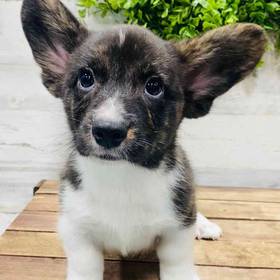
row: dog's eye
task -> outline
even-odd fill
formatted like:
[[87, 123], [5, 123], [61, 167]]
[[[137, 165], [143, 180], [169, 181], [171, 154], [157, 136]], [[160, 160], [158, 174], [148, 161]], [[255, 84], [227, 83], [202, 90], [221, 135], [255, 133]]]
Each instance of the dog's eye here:
[[156, 77], [152, 77], [146, 82], [145, 89], [145, 93], [149, 95], [154, 97], [158, 97], [163, 94], [164, 90], [164, 87], [162, 82], [160, 78]]
[[94, 78], [93, 71], [89, 68], [84, 68], [80, 70], [78, 80], [78, 87], [82, 90], [89, 91], [94, 85]]

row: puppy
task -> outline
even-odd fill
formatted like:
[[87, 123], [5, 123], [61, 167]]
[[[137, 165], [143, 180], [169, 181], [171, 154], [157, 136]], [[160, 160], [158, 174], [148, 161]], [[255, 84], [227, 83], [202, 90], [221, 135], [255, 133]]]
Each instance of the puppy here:
[[[58, 0], [23, 0], [22, 21], [25, 34], [30, 45], [35, 59], [42, 69], [42, 80], [49, 92], [62, 100], [72, 136], [72, 151], [62, 178], [60, 195], [61, 209], [59, 229], [68, 259], [68, 280], [103, 280], [103, 252], [115, 251], [124, 256], [155, 248], [160, 261], [160, 280], [191, 280], [198, 279], [194, 266], [193, 249], [196, 215], [195, 200], [191, 167], [184, 152], [176, 141], [178, 127], [184, 118], [199, 118], [208, 113], [215, 98], [224, 93], [253, 70], [264, 52], [265, 38], [263, 32], [258, 26], [250, 24], [240, 24], [223, 27], [207, 33], [201, 37], [176, 43], [164, 41], [145, 29], [136, 26], [124, 25], [102, 32], [88, 32]], [[197, 229], [199, 237], [217, 238], [221, 230], [200, 215], [199, 220], [207, 226]]]

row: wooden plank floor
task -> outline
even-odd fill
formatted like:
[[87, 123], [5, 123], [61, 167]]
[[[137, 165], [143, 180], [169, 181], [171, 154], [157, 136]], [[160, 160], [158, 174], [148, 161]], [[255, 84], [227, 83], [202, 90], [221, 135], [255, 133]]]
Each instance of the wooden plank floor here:
[[[201, 280], [280, 280], [280, 190], [235, 188], [212, 188], [200, 187], [197, 192], [198, 208], [208, 217], [221, 225], [224, 231], [223, 237], [218, 241], [196, 241], [195, 252], [195, 259]], [[56, 181], [44, 181], [37, 190], [33, 199], [0, 239], [0, 280], [60, 280], [65, 279], [65, 256], [59, 239], [56, 233], [56, 227], [58, 207], [58, 189]], [[158, 280], [158, 264], [153, 257], [142, 260], [121, 260], [115, 256], [107, 256], [105, 264], [105, 280]]]

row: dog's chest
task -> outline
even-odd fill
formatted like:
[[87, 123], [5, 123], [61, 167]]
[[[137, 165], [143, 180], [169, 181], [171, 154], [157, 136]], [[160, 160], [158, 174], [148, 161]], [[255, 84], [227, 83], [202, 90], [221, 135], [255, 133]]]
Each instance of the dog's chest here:
[[173, 209], [171, 180], [166, 172], [160, 169], [152, 171], [137, 167], [125, 162], [106, 162], [98, 160], [89, 160], [85, 158], [80, 158], [78, 162], [78, 168], [82, 176], [82, 183], [81, 190], [73, 191], [69, 191], [65, 194], [64, 203], [68, 204], [68, 209], [74, 205], [78, 205], [71, 215], [76, 219], [76, 223], [90, 231], [97, 242], [103, 245], [105, 249], [119, 251], [124, 255], [150, 247], [158, 236], [166, 229], [177, 225], [177, 221]]

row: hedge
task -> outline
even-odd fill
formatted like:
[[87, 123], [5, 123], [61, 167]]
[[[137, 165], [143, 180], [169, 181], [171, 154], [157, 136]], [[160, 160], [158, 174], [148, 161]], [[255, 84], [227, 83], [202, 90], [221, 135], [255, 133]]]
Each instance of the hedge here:
[[280, 49], [280, 0], [264, 1], [266, 0], [171, 0], [167, 1], [157, 0], [106, 0], [102, 1], [96, 0], [78, 0], [79, 11], [81, 18], [90, 15], [99, 14], [104, 17], [109, 13], [121, 15], [125, 23], [136, 24], [145, 26], [160, 36], [165, 39], [176, 39], [191, 38], [202, 32], [221, 26], [232, 23], [241, 22], [249, 22], [258, 24], [268, 31], [275, 34], [275, 44], [278, 50]]

